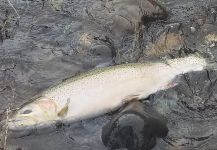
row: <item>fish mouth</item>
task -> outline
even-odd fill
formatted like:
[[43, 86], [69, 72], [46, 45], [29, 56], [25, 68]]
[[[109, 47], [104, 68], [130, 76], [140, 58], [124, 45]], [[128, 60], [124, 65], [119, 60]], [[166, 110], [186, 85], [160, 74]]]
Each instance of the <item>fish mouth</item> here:
[[13, 131], [18, 130], [26, 130], [34, 128], [34, 125], [37, 124], [36, 120], [33, 119], [28, 117], [20, 117], [18, 118], [13, 118], [9, 119], [7, 125], [9, 130], [15, 130]]
[[[50, 121], [38, 123], [39, 122], [31, 122], [32, 121], [34, 121], [28, 118], [28, 121], [25, 119], [28, 117], [22, 117], [24, 118], [9, 119], [6, 125], [8, 129], [8, 134], [10, 138], [21, 138], [27, 136], [35, 135], [40, 134], [44, 134], [52, 132], [56, 130], [56, 122], [52, 121], [52, 122]], [[30, 122], [32, 123], [30, 125]], [[29, 124], [28, 122], [29, 121]]]
[[0, 123], [0, 127], [4, 129], [5, 130], [7, 130], [7, 136], [10, 138], [19, 138], [30, 135], [34, 133], [35, 133], [36, 129], [36, 127], [34, 126], [26, 125], [22, 125], [22, 121], [23, 122], [26, 120], [23, 118], [16, 119], [12, 118], [8, 120], [2, 120]]

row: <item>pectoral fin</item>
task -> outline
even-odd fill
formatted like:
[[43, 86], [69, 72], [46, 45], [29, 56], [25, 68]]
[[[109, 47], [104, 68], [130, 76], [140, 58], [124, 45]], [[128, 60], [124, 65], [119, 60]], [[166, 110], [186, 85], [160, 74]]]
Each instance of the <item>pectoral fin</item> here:
[[62, 118], [66, 116], [68, 112], [69, 107], [70, 99], [67, 99], [67, 103], [66, 104], [57, 114], [57, 116]]

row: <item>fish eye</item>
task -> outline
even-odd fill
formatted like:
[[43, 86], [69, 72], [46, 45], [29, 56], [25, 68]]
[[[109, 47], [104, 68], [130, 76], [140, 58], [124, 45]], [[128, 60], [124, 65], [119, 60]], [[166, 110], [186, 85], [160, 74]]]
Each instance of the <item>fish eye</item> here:
[[25, 110], [21, 113], [24, 114], [29, 114], [33, 111], [29, 109]]

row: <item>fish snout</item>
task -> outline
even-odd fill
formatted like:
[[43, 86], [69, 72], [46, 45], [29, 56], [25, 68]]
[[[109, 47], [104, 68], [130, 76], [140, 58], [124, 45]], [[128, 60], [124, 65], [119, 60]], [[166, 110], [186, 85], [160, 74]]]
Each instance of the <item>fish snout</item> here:
[[10, 118], [7, 123], [8, 129], [11, 130], [21, 130], [26, 129], [33, 125], [37, 123], [37, 121], [32, 118], [26, 117], [19, 117], [15, 118]]
[[51, 121], [41, 123], [36, 120], [34, 120], [34, 118], [21, 117], [19, 118], [13, 119], [9, 119], [5, 125], [4, 129], [8, 129], [8, 133], [9, 137], [14, 138], [18, 138], [31, 135], [44, 134], [49, 133], [55, 130], [56, 130], [55, 121], [51, 122]]
[[17, 138], [32, 134], [33, 132], [34, 134], [34, 132], [33, 128], [26, 128], [28, 127], [22, 128], [24, 127], [20, 128], [22, 127], [17, 123], [19, 121], [13, 118], [10, 119], [2, 119], [0, 122], [0, 131], [5, 134], [5, 136], [9, 137], [10, 138]]
[[20, 121], [16, 120], [8, 120], [8, 123], [4, 125], [6, 126], [3, 128], [8, 129], [8, 136], [11, 138], [19, 138], [25, 136], [30, 135], [36, 131], [36, 130], [35, 126], [22, 126], [21, 123], [21, 119]]

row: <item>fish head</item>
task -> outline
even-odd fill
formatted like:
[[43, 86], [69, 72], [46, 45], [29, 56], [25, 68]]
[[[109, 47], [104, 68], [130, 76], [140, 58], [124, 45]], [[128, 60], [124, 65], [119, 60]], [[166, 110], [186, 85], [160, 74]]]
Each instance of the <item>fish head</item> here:
[[57, 106], [55, 102], [55, 101], [48, 99], [41, 99], [34, 102], [25, 105], [16, 111], [10, 116], [9, 115], [8, 125], [9, 129], [13, 130], [17, 130], [30, 127], [33, 126], [45, 124], [50, 121], [53, 121], [58, 119], [57, 112]]

